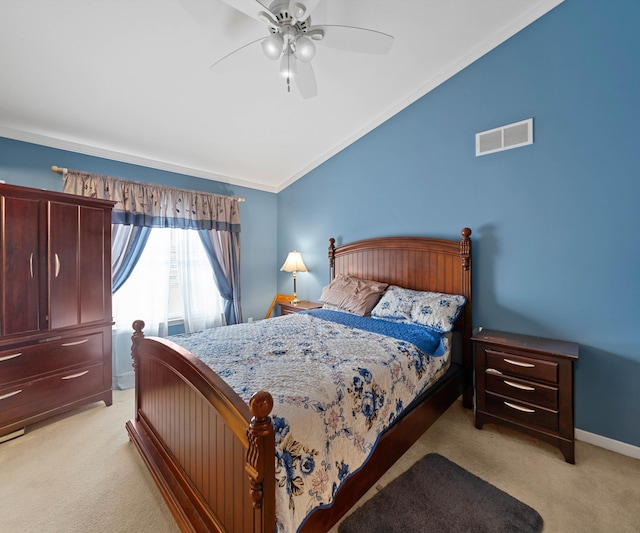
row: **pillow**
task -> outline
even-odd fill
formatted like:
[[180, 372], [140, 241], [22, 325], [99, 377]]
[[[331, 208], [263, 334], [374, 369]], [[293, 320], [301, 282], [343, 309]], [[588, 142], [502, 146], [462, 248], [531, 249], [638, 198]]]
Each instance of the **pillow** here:
[[327, 303], [323, 303], [322, 308], [327, 310], [336, 311], [345, 311], [339, 307], [339, 306]]
[[406, 289], [396, 286], [390, 286], [375, 307], [371, 312], [371, 317], [407, 322], [427, 326], [441, 333], [447, 332], [452, 330], [454, 323], [466, 301], [465, 296]]
[[377, 303], [382, 295], [388, 284], [375, 281], [358, 278], [351, 276], [342, 274], [338, 274], [330, 284], [324, 287], [320, 299], [323, 304], [333, 306], [339, 310], [348, 312], [362, 316], [369, 316], [372, 309]]

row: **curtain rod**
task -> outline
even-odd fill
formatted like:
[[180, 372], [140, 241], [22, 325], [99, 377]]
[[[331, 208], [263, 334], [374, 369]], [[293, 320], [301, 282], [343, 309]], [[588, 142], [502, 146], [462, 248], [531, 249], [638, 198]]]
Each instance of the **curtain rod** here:
[[68, 169], [66, 168], [64, 168], [53, 165], [51, 168], [52, 172], [61, 174], [64, 176], [68, 173]]
[[[60, 173], [63, 177], [67, 175], [68, 171], [68, 169], [63, 167], [59, 167], [55, 165], [51, 166], [51, 171], [55, 173]], [[241, 197], [236, 198], [240, 203], [246, 201], [246, 199]]]

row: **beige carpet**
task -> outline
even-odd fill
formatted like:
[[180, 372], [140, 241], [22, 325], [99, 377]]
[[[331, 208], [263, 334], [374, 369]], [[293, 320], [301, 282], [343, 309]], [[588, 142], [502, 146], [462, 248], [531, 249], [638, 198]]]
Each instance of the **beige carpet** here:
[[129, 440], [124, 424], [134, 414], [134, 390], [114, 391], [114, 404], [106, 408], [102, 402], [67, 415], [29, 427], [24, 435], [0, 445], [0, 531], [4, 533], [71, 533], [144, 532], [167, 533], [180, 531], [134, 446]]
[[[124, 428], [125, 423], [133, 414], [133, 391], [114, 391], [114, 405], [107, 408], [101, 403], [28, 428], [25, 436], [0, 444], [0, 533], [89, 533], [111, 532], [170, 533], [179, 530]], [[601, 532], [640, 532], [640, 461], [613, 453], [582, 442], [577, 443], [575, 466], [565, 463], [560, 452], [553, 447], [526, 436], [490, 425], [481, 430], [475, 430], [472, 413], [457, 403], [440, 419], [379, 483], [381, 487], [430, 451], [440, 454], [537, 510], [544, 519], [544, 533]], [[374, 487], [363, 501], [376, 492]]]

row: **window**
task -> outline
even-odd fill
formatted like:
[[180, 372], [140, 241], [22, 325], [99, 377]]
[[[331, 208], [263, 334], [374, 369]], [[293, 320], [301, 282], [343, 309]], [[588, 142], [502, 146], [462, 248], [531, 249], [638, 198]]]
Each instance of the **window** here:
[[187, 332], [200, 330], [221, 325], [224, 308], [224, 303], [215, 283], [212, 269], [197, 231], [168, 228], [153, 228], [139, 260], [129, 278], [113, 296], [114, 317], [117, 329], [130, 332], [132, 321], [142, 318], [148, 326], [144, 330], [154, 335], [167, 335], [168, 325], [183, 322]]

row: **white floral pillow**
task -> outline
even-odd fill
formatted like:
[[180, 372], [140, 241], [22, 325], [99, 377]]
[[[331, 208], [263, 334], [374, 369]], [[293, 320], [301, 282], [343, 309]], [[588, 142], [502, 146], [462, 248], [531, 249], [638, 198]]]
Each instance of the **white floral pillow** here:
[[372, 317], [413, 323], [429, 327], [441, 333], [447, 332], [452, 330], [454, 323], [466, 301], [465, 296], [412, 290], [390, 285], [371, 313]]

